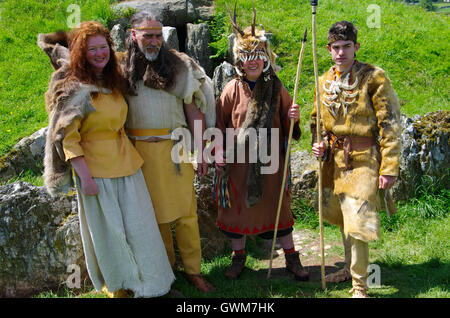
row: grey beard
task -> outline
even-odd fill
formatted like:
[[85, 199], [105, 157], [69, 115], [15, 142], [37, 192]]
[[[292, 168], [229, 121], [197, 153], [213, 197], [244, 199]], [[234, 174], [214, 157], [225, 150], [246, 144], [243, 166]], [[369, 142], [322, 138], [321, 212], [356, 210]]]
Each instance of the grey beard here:
[[145, 54], [144, 54], [147, 60], [149, 60], [151, 62], [155, 61], [157, 58], [159, 54], [159, 50], [158, 52], [150, 53], [147, 51], [145, 51]]
[[143, 53], [147, 60], [151, 61], [149, 62], [153, 62], [158, 58], [159, 52], [160, 47], [157, 52], [149, 53], [147, 49], [152, 47], [150, 46], [146, 46], [148, 47], [142, 48], [139, 44], [139, 47], [142, 53]]

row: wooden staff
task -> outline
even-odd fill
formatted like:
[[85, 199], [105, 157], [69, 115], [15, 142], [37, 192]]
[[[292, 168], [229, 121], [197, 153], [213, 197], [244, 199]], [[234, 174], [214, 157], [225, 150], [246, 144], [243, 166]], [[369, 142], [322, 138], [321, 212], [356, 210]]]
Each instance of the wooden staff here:
[[[316, 121], [316, 135], [317, 140], [316, 142], [320, 144], [321, 140], [320, 121], [321, 123], [320, 100], [319, 85], [318, 68], [316, 48], [316, 7], [318, 4], [318, 0], [311, 0], [312, 12], [312, 34], [314, 70], [315, 81], [316, 103], [317, 114]], [[324, 245], [323, 224], [322, 189], [322, 162], [319, 158], [318, 165], [318, 197], [319, 217], [320, 237], [321, 259], [321, 273], [322, 289], [326, 289], [325, 274], [325, 266]]]
[[[290, 120], [290, 126], [289, 135], [285, 157], [284, 168], [282, 183], [278, 205], [277, 214], [275, 224], [274, 234], [271, 252], [270, 257], [270, 263], [267, 277], [269, 280], [270, 276], [272, 267], [273, 255], [276, 239], [277, 232], [282, 201], [286, 179], [287, 170], [289, 163], [289, 158], [294, 124], [294, 120], [292, 117]], [[299, 78], [301, 70], [303, 55], [307, 38], [307, 29], [305, 29], [304, 37], [302, 41], [302, 44], [299, 56], [296, 76], [294, 92], [293, 103], [296, 103], [298, 87]]]

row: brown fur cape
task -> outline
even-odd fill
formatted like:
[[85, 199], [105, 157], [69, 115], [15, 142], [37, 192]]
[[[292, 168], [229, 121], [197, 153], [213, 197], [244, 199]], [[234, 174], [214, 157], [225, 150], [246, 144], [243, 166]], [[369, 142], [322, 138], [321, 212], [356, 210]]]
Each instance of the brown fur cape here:
[[[255, 144], [249, 146], [249, 151], [253, 151], [259, 155], [259, 148], [262, 146], [267, 146], [267, 153], [271, 154], [271, 131], [273, 118], [281, 97], [282, 83], [276, 75], [272, 72], [270, 80], [265, 81], [263, 74], [259, 77], [253, 90], [252, 93], [245, 119], [239, 131], [237, 142], [241, 144], [248, 142], [248, 136], [244, 132], [249, 128], [255, 128], [257, 133], [257, 139]], [[247, 180], [247, 186], [246, 205], [249, 207], [256, 205], [262, 199], [265, 175], [261, 173], [261, 167], [268, 164], [262, 163], [257, 155], [257, 163], [249, 163], [249, 172]], [[261, 145], [259, 139], [260, 135], [259, 128], [267, 128], [267, 145]]]
[[68, 126], [77, 118], [84, 117], [95, 110], [92, 104], [91, 93], [100, 91], [92, 85], [86, 85], [74, 80], [67, 81], [67, 72], [69, 60], [69, 52], [67, 48], [67, 38], [65, 33], [60, 32], [51, 34], [38, 34], [38, 46], [46, 52], [50, 59], [52, 65], [55, 70], [52, 74], [48, 89], [45, 95], [46, 108], [49, 118], [44, 157], [44, 184], [48, 192], [52, 195], [62, 191], [63, 188], [68, 185], [73, 185], [71, 174], [70, 164], [65, 161], [65, 156], [63, 151], [62, 142], [64, 138], [64, 130]]

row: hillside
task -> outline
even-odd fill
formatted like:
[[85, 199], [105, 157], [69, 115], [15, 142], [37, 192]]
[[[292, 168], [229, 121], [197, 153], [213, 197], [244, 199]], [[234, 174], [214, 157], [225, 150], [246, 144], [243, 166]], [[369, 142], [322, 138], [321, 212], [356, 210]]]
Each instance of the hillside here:
[[[409, 115], [422, 114], [441, 109], [449, 109], [449, 93], [447, 85], [449, 76], [449, 49], [448, 38], [449, 22], [447, 16], [425, 11], [417, 6], [409, 6], [404, 3], [386, 0], [365, 0], [355, 1], [321, 0], [318, 9], [318, 51], [319, 73], [323, 72], [330, 67], [330, 57], [325, 47], [327, 30], [333, 22], [344, 19], [354, 22], [358, 28], [361, 47], [357, 58], [377, 65], [387, 70], [402, 103], [402, 112]], [[36, 45], [36, 35], [41, 32], [49, 32], [59, 29], [68, 29], [67, 23], [72, 17], [73, 12], [69, 6], [73, 1], [59, 1], [9, 0], [0, 2], [0, 45], [2, 49], [0, 56], [0, 155], [4, 154], [20, 139], [47, 125], [47, 117], [44, 106], [44, 95], [52, 69], [46, 56]], [[311, 40], [311, 11], [309, 1], [279, 0], [254, 0], [257, 11], [257, 24], [263, 24], [266, 29], [274, 33], [273, 49], [279, 55], [278, 64], [283, 67], [280, 76], [288, 89], [292, 93], [301, 38], [305, 28], [309, 31], [308, 45], [304, 57], [298, 102], [302, 106], [303, 136], [296, 148], [306, 148], [310, 137], [307, 120], [311, 108], [312, 90], [314, 86]], [[108, 0], [78, 0], [82, 20], [94, 19], [105, 23], [112, 19]], [[238, 23], [244, 27], [251, 22], [251, 2], [240, 0], [238, 4]], [[375, 11], [368, 11], [369, 5], [378, 4], [380, 21], [379, 28], [370, 28], [367, 22], [373, 21]], [[224, 16], [226, 12], [224, 0], [216, 0], [217, 12]], [[228, 19], [225, 15], [226, 28], [230, 31]]]

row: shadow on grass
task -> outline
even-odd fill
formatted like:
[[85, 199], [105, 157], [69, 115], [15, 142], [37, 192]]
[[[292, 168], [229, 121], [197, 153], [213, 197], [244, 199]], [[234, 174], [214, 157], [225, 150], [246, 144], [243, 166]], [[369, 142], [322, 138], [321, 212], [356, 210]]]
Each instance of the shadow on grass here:
[[[204, 277], [216, 287], [216, 291], [206, 294], [198, 291], [186, 281], [183, 273], [179, 271], [175, 272], [176, 280], [172, 287], [177, 291], [166, 297], [201, 298], [298, 298], [323, 297], [328, 297], [327, 293], [322, 291], [321, 286], [321, 270], [320, 266], [305, 266], [304, 268], [310, 273], [310, 277], [309, 281], [303, 282], [295, 280], [293, 274], [289, 272], [284, 268], [273, 268], [269, 279], [267, 278], [268, 272], [268, 268], [255, 269], [248, 267], [244, 269], [239, 279], [232, 280], [225, 277], [225, 271], [229, 265], [219, 265], [213, 267]], [[327, 274], [338, 269], [332, 266], [326, 266], [325, 270]], [[351, 288], [351, 284], [342, 284], [342, 288], [347, 290]]]
[[417, 264], [406, 264], [379, 262], [375, 263], [381, 267], [381, 289], [373, 288], [369, 291], [374, 297], [403, 298], [428, 297], [444, 297], [448, 298], [450, 294], [450, 262], [443, 262], [438, 258], [432, 258], [426, 262]]

